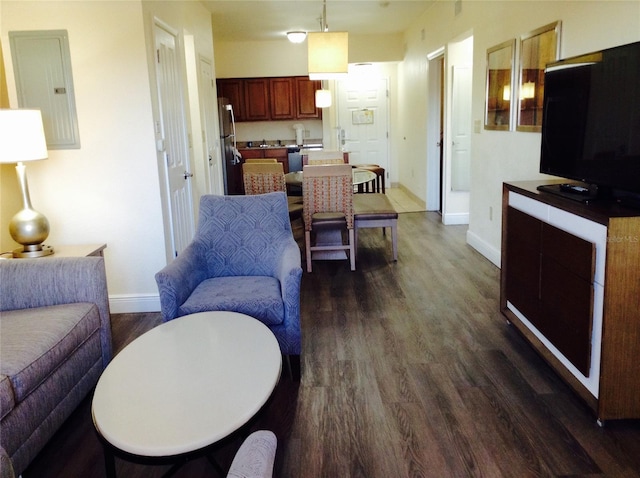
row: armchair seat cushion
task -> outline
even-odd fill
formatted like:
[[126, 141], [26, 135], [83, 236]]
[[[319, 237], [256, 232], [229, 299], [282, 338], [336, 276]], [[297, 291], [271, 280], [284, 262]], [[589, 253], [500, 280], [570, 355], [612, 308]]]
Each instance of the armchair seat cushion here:
[[189, 297], [180, 307], [180, 315], [185, 315], [207, 311], [232, 311], [242, 313], [258, 319], [266, 325], [278, 325], [283, 323], [284, 317], [284, 307], [279, 280], [273, 277], [261, 276], [228, 276], [207, 279], [200, 283]]
[[55, 370], [64, 363], [73, 352], [94, 335], [99, 333], [101, 325], [99, 311], [95, 304], [85, 303], [73, 303], [71, 304], [57, 305], [2, 312], [1, 340], [2, 358], [1, 373], [9, 377], [15, 394], [14, 402], [21, 402]]

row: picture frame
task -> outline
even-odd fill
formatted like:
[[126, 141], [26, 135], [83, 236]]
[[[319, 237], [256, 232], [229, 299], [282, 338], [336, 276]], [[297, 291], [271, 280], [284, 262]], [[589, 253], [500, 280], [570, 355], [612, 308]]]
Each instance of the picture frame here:
[[510, 130], [512, 123], [512, 102], [514, 87], [514, 73], [516, 42], [515, 38], [492, 47], [487, 50], [487, 63], [485, 109], [484, 128], [488, 130]]
[[541, 132], [544, 93], [544, 74], [546, 66], [549, 62], [555, 61], [559, 58], [560, 48], [561, 21], [557, 21], [539, 28], [521, 36], [519, 48], [519, 70], [517, 122], [516, 130], [526, 132]]

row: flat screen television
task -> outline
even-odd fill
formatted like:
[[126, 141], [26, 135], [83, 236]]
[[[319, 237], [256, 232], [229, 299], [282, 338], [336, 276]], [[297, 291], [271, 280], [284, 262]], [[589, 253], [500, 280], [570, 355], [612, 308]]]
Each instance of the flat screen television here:
[[577, 192], [588, 190], [591, 197], [598, 190], [598, 196], [631, 198], [631, 201], [640, 199], [640, 41], [558, 61], [547, 65], [545, 75], [540, 172], [585, 183]]

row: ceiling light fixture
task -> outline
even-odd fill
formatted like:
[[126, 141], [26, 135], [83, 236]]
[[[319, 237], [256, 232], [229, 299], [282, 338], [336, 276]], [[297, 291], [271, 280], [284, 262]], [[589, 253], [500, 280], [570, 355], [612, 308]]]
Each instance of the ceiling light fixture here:
[[303, 31], [291, 31], [286, 33], [288, 40], [293, 43], [302, 43], [306, 39], [307, 33]]
[[348, 71], [348, 32], [328, 32], [326, 20], [326, 0], [323, 0], [323, 12], [320, 21], [321, 32], [310, 32], [308, 35], [308, 67], [309, 77], [313, 80], [346, 78]]

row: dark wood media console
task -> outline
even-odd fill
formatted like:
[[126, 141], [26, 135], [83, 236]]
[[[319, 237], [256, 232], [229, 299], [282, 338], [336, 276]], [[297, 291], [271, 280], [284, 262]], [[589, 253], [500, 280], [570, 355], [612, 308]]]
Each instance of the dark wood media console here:
[[612, 201], [594, 201], [586, 204], [538, 190], [539, 182], [505, 183], [503, 187], [501, 290], [501, 311], [536, 350], [594, 411], [599, 423], [612, 419], [640, 419], [640, 210], [625, 208]]

